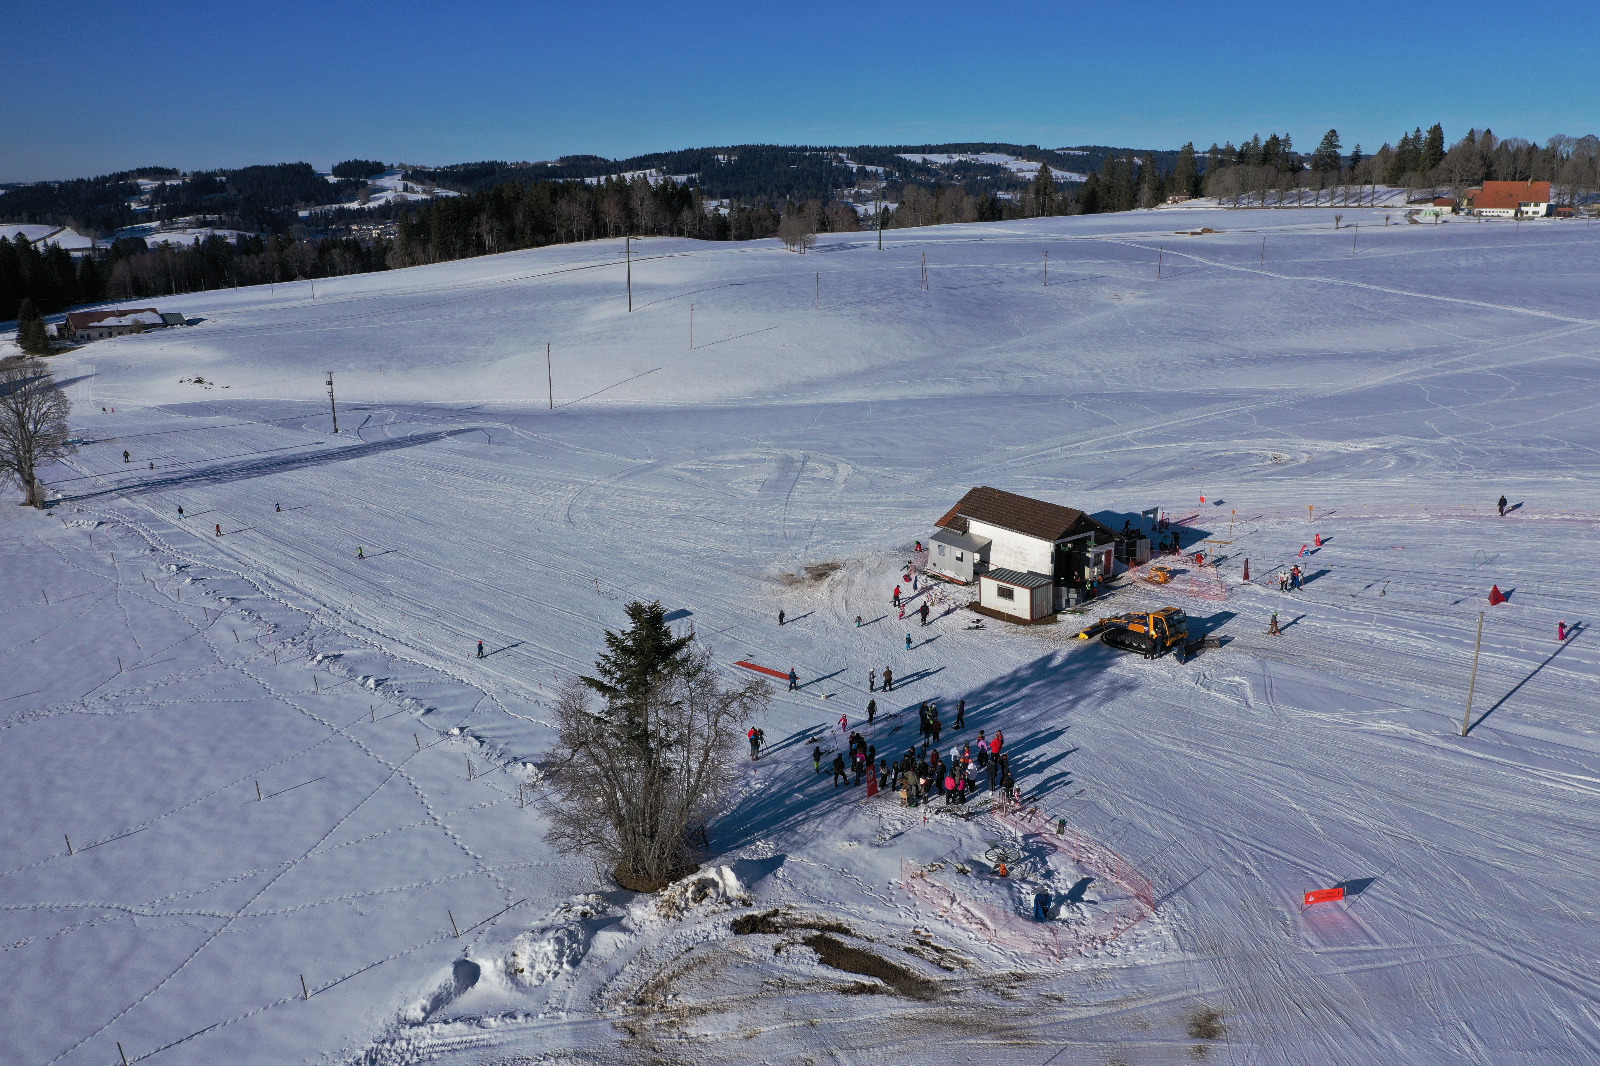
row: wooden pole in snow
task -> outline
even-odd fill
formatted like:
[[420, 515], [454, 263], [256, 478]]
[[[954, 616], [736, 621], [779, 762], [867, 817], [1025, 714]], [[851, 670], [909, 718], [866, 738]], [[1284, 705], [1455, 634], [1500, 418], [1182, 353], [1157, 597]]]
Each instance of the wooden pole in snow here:
[[1461, 735], [1466, 738], [1470, 729], [1472, 704], [1475, 687], [1475, 681], [1481, 650], [1481, 641], [1484, 619], [1484, 613], [1480, 612], [1474, 658], [1469, 684], [1469, 688]]
[[553, 366], [551, 356], [551, 346], [547, 341], [547, 382], [549, 394], [549, 409], [553, 410]]

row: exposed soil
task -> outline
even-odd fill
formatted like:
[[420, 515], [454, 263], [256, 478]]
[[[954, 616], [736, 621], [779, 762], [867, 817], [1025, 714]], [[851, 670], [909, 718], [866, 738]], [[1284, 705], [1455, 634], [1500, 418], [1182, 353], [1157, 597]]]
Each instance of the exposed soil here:
[[796, 914], [785, 909], [775, 909], [764, 912], [744, 914], [734, 919], [730, 927], [736, 935], [764, 934], [777, 935], [798, 929], [822, 932], [832, 932], [853, 936], [857, 934], [846, 925], [820, 916]]
[[801, 943], [813, 950], [824, 965], [850, 973], [877, 978], [899, 993], [913, 999], [930, 1000], [936, 997], [938, 990], [936, 983], [891, 962], [874, 953], [848, 945], [825, 933], [815, 933], [802, 939]]
[[1216, 1040], [1223, 1037], [1225, 1030], [1220, 1011], [1208, 1008], [1196, 1012], [1187, 1018], [1187, 1035], [1193, 1039]]

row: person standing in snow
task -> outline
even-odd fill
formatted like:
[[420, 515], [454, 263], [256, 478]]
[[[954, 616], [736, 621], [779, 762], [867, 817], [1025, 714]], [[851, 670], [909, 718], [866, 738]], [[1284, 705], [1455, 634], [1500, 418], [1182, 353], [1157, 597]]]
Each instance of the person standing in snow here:
[[1504, 516], [1508, 501], [1506, 497], [1503, 494], [1498, 501], [1498, 512], [1500, 517]]
[[877, 710], [876, 699], [869, 699], [867, 707], [867, 721], [869, 726], [873, 724]]
[[886, 692], [892, 691], [893, 675], [891, 668], [886, 667], [883, 673], [883, 685], [882, 690]]
[[214, 528], [216, 537], [219, 537], [223, 534], [220, 528], [220, 524], [216, 524]]
[[1271, 614], [1267, 635], [1281, 635], [1277, 611], [1273, 611]]
[[869, 692], [876, 691], [876, 685], [877, 673], [874, 667], [873, 669], [869, 669]]
[[926, 627], [928, 623], [929, 609], [929, 604], [925, 601], [920, 607], [919, 611], [920, 615], [921, 626]]
[[847, 773], [846, 764], [842, 754], [836, 754], [832, 764], [833, 774], [833, 787], [836, 789], [841, 781], [847, 781]]
[[911, 650], [913, 641], [910, 633], [907, 633], [905, 637], [905, 647], [907, 651]]
[[897, 607], [901, 606], [901, 589], [899, 585], [896, 585], [893, 592], [893, 605]]
[[752, 726], [748, 731], [747, 736], [749, 741], [751, 761], [757, 761], [759, 754], [759, 739], [758, 741], [759, 730]]
[[848, 732], [848, 719], [847, 715], [841, 715], [839, 721], [840, 727], [842, 732]]
[[785, 622], [785, 612], [781, 608], [778, 614], [778, 623], [781, 628]]
[[129, 451], [125, 450], [123, 453], [124, 461], [126, 463], [130, 462], [131, 460]]
[[1051, 895], [1045, 887], [1041, 886], [1036, 890], [1033, 900], [1034, 920], [1039, 921], [1048, 921], [1049, 917], [1048, 910], [1051, 900]]
[[179, 518], [182, 519], [184, 516], [184, 511], [182, 505], [178, 505], [177, 512]]
[[998, 758], [1001, 754], [1003, 743], [1003, 732], [998, 731], [990, 743], [991, 755]]
[[797, 673], [792, 666], [788, 678], [788, 691], [794, 691], [799, 689]]
[[476, 654], [476, 658], [481, 659], [485, 658], [484, 644], [482, 640], [477, 641]]
[[281, 513], [281, 503], [275, 503], [275, 513]]
[[964, 729], [965, 702], [964, 698], [958, 700], [957, 714], [954, 723], [953, 728], [958, 732]]
[[365, 559], [364, 548], [358, 545], [358, 559]]
[[820, 774], [820, 762], [824, 753], [819, 744], [814, 747], [813, 753], [814, 765], [814, 769], [816, 773]]
[[860, 628], [862, 624], [862, 616], [858, 614], [855, 619], [855, 624], [856, 628]]

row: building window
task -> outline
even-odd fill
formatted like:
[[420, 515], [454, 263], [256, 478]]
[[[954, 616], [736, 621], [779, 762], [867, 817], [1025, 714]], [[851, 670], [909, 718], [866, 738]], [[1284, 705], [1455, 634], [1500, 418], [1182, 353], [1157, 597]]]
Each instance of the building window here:
[[946, 546], [942, 544], [938, 544], [938, 554], [943, 557], [946, 553]]
[[964, 553], [957, 552], [955, 556], [955, 561], [960, 562], [964, 561]]
[[998, 598], [1005, 600], [1015, 600], [1015, 591], [1012, 587], [996, 584], [996, 591]]

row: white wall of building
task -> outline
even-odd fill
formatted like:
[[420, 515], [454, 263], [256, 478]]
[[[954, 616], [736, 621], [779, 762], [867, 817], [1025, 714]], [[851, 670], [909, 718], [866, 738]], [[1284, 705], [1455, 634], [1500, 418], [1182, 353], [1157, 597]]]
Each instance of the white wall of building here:
[[1042, 540], [973, 519], [968, 519], [969, 532], [976, 536], [991, 539], [988, 561], [990, 567], [1053, 575], [1053, 545], [1051, 541]]

